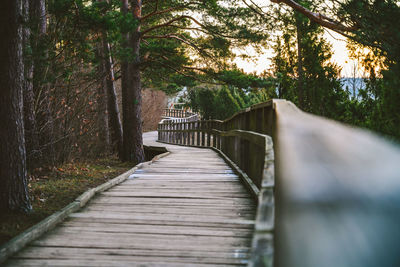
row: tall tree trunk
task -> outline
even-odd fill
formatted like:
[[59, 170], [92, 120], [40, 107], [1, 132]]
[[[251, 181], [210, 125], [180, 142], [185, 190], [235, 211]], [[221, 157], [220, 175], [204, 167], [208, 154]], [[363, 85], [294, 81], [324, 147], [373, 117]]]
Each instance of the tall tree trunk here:
[[[124, 148], [124, 159], [137, 163], [144, 162], [144, 154], [142, 132], [142, 125], [141, 106], [142, 102], [141, 89], [140, 56], [140, 27], [139, 25], [133, 33], [131, 33], [129, 43], [134, 56], [134, 61], [129, 62], [128, 69], [129, 80], [123, 96], [125, 98], [126, 110], [124, 107], [123, 125], [124, 129], [123, 130], [124, 138], [123, 136]], [[131, 4], [133, 17], [137, 20], [141, 19], [142, 0], [132, 0]]]
[[[107, 106], [108, 101], [107, 100], [107, 79], [104, 74], [106, 69], [105, 67], [104, 60], [102, 60], [98, 67], [98, 74], [101, 79], [101, 83], [98, 88], [97, 104], [98, 110], [98, 123], [100, 146], [100, 153], [108, 153], [110, 150], [110, 146], [111, 142], [110, 139], [109, 120], [109, 116]], [[103, 49], [102, 44], [98, 44], [97, 51], [97, 58], [103, 58]]]
[[296, 15], [296, 24], [297, 42], [298, 62], [298, 95], [299, 107], [303, 109], [304, 109], [304, 78], [303, 67], [302, 40], [302, 39], [301, 18], [297, 17], [300, 15]]
[[119, 109], [118, 105], [117, 96], [115, 85], [114, 68], [112, 59], [110, 46], [106, 39], [106, 33], [104, 33], [102, 43], [103, 41], [103, 57], [105, 72], [107, 91], [108, 106], [109, 116], [112, 132], [112, 139], [116, 146], [118, 151], [119, 157], [121, 160], [123, 157], [123, 133], [122, 126]]
[[0, 210], [6, 210], [29, 211], [31, 207], [28, 195], [27, 184], [26, 155], [24, 134], [23, 111], [23, 89], [24, 77], [23, 54], [22, 50], [23, 32], [22, 21], [24, 17], [22, 11], [23, 5], [26, 0], [9, 0], [0, 2], [0, 37], [0, 120], [1, 124], [0, 133]]
[[[25, 139], [26, 143], [27, 159], [27, 163], [28, 167], [34, 167], [35, 162], [35, 158], [38, 158], [39, 148], [39, 138], [37, 130], [36, 118], [35, 113], [34, 106], [35, 98], [33, 90], [33, 62], [31, 53], [26, 52], [30, 50], [31, 44], [31, 30], [27, 24], [24, 28], [23, 38], [24, 60], [24, 71], [25, 77], [23, 94], [24, 110]], [[31, 9], [29, 1], [25, 1], [23, 9], [24, 17], [26, 18], [30, 17], [30, 11]]]
[[[128, 113], [128, 102], [127, 100], [129, 80], [128, 68], [129, 64], [125, 57], [121, 62], [121, 82], [122, 104], [122, 113], [123, 131], [127, 130], [127, 124], [126, 126], [127, 121], [126, 117]], [[129, 33], [125, 32], [122, 32], [122, 48], [126, 50], [129, 46]], [[128, 0], [121, 0], [121, 11], [124, 16], [127, 16], [129, 7]], [[128, 162], [129, 158], [125, 152], [125, 143], [124, 139], [128, 135], [123, 133], [123, 156], [121, 159]]]

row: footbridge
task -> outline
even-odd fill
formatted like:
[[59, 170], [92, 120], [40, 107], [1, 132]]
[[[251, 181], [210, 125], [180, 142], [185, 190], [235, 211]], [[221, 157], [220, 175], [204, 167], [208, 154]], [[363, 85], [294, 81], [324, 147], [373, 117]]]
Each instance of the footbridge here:
[[93, 191], [96, 196], [83, 208], [78, 207], [56, 228], [32, 242], [6, 262], [5, 266], [291, 266], [301, 267], [320, 266], [332, 267], [400, 266], [400, 150], [398, 146], [372, 133], [303, 112], [292, 103], [284, 100], [272, 100], [251, 107], [238, 113], [226, 120], [202, 120], [198, 114], [177, 110], [165, 110], [157, 132], [143, 133], [146, 148], [159, 148], [167, 152], [125, 174], [116, 182]]

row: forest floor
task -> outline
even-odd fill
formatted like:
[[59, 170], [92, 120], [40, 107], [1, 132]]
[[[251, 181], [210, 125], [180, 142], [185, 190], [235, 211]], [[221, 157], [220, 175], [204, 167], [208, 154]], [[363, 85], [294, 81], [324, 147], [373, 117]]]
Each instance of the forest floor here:
[[122, 163], [115, 157], [108, 157], [95, 160], [89, 160], [77, 162], [72, 162], [55, 167], [43, 168], [36, 168], [29, 176], [29, 190], [31, 201], [33, 208], [33, 212], [29, 214], [22, 214], [18, 213], [8, 214], [3, 214], [0, 218], [0, 246], [22, 232], [69, 204], [81, 194], [89, 189], [97, 186], [123, 173], [133, 167], [132, 163]]

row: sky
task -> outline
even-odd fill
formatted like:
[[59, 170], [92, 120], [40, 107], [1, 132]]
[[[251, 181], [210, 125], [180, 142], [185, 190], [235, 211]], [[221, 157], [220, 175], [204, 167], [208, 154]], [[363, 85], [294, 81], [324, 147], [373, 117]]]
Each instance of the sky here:
[[[354, 72], [352, 69], [357, 65], [355, 61], [349, 59], [347, 52], [346, 45], [346, 38], [337, 33], [325, 28], [324, 36], [326, 40], [330, 42], [332, 45], [333, 56], [332, 61], [338, 64], [338, 66], [342, 68], [340, 75], [342, 77], [352, 77]], [[271, 68], [271, 62], [270, 60], [273, 56], [273, 50], [265, 50], [263, 55], [260, 56], [256, 62], [249, 62], [240, 58], [236, 58], [234, 62], [243, 70], [248, 73], [256, 72], [257, 73], [261, 73]], [[253, 0], [253, 2], [262, 7], [267, 7], [272, 3], [268, 0]], [[248, 55], [256, 55], [255, 51], [251, 49], [247, 49], [246, 51]], [[284, 8], [291, 9], [284, 5], [280, 5]], [[363, 74], [356, 74], [357, 77], [361, 77]], [[271, 5], [277, 5], [276, 3]]]
[[[353, 73], [352, 69], [356, 63], [348, 57], [346, 45], [346, 39], [339, 34], [330, 30], [326, 29], [324, 35], [325, 39], [331, 43], [332, 47], [333, 54], [332, 61], [336, 63], [342, 70], [340, 74], [341, 77], [352, 77]], [[259, 56], [256, 60], [256, 62], [252, 61], [245, 60], [240, 58], [236, 58], [234, 62], [242, 69], [247, 73], [251, 73], [255, 72], [259, 74], [260, 73], [271, 68], [271, 60], [270, 60], [273, 56], [273, 51], [265, 49], [264, 54]], [[253, 56], [257, 54], [255, 52], [252, 48], [248, 48], [244, 51], [241, 51]]]

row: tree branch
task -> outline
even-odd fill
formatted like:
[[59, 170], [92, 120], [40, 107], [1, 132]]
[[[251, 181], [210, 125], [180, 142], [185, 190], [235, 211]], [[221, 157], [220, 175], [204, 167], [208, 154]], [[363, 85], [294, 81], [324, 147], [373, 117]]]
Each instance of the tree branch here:
[[292, 0], [271, 0], [271, 2], [278, 3], [283, 3], [287, 5], [306, 16], [311, 20], [321, 25], [322, 26], [332, 30], [347, 37], [348, 37], [348, 33], [347, 35], [346, 32], [352, 32], [358, 29], [358, 26], [354, 25], [355, 26], [347, 26], [328, 17], [322, 14], [313, 12]]
[[186, 18], [191, 20], [198, 25], [203, 28], [207, 28], [206, 27], [194, 18], [190, 16], [184, 15], [175, 18], [165, 23], [154, 26], [145, 30], [141, 33], [142, 35], [142, 36], [149, 32], [150, 32], [157, 29], [171, 25], [173, 22], [181, 20]]
[[186, 39], [185, 40], [182, 36], [174, 35], [176, 34], [171, 34], [169, 35], [160, 35], [146, 36], [142, 36], [143, 39], [149, 39], [153, 38], [158, 39], [175, 39], [188, 45], [192, 47], [198, 51], [199, 53], [208, 57], [211, 57], [207, 52], [200, 48], [195, 44]]
[[141, 21], [143, 21], [149, 18], [150, 17], [167, 13], [181, 9], [188, 7], [186, 6], [188, 5], [183, 5], [181, 6], [173, 7], [163, 10], [157, 11], [156, 9], [152, 12], [146, 15], [141, 18]]

